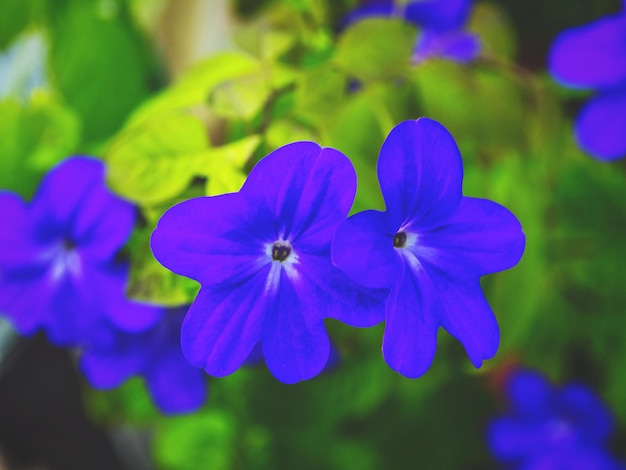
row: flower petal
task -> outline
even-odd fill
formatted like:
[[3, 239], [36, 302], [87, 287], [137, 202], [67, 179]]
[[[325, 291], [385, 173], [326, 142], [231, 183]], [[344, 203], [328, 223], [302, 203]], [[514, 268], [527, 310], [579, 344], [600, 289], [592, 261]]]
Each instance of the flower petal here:
[[349, 159], [337, 150], [330, 148], [321, 148], [313, 142], [296, 142], [279, 148], [260, 161], [252, 170], [241, 191], [242, 196], [248, 200], [250, 205], [262, 205], [270, 215], [271, 220], [278, 223], [276, 235], [302, 245], [325, 246], [329, 244], [336, 226], [345, 219], [354, 199], [356, 191], [356, 173]]
[[43, 240], [60, 236], [70, 236], [73, 242], [91, 254], [97, 260], [108, 260], [125, 242], [129, 236], [134, 223], [134, 209], [132, 205], [110, 192], [104, 185], [104, 164], [93, 158], [80, 156], [67, 159], [48, 172], [42, 181], [32, 203], [33, 219], [37, 221], [37, 232]]
[[553, 400], [553, 392], [550, 385], [544, 376], [538, 373], [531, 371], [522, 370], [511, 376], [507, 384], [507, 394], [515, 412], [521, 415], [531, 417], [546, 417], [552, 412]]
[[321, 318], [333, 318], [355, 327], [371, 327], [384, 320], [384, 305], [388, 293], [388, 289], [377, 289], [365, 288], [358, 285], [337, 268], [331, 264], [329, 254], [311, 255], [302, 252], [299, 256], [300, 268], [298, 272], [306, 286], [301, 287], [307, 290], [307, 297], [315, 301], [318, 314]]
[[434, 266], [453, 277], [462, 277], [479, 276], [504, 270], [512, 267], [521, 259], [525, 245], [525, 236], [519, 221], [508, 209], [494, 202], [482, 199], [463, 197], [458, 210], [441, 226], [428, 231], [419, 231], [415, 245], [411, 249], [420, 260]]
[[500, 418], [491, 422], [488, 431], [488, 440], [491, 451], [497, 459], [506, 461], [524, 458], [531, 459], [533, 455], [539, 452], [549, 445], [549, 440], [547, 443], [545, 433], [538, 432], [541, 424], [522, 422], [509, 418]]
[[[589, 153], [600, 160], [609, 161], [626, 156], [626, 87], [615, 92], [603, 94], [590, 100], [579, 114], [575, 126], [575, 132], [580, 146]], [[626, 64], [626, 54], [623, 62]]]
[[152, 235], [151, 246], [156, 259], [167, 268], [177, 273], [197, 280], [204, 285], [213, 285], [236, 284], [255, 274], [267, 263], [263, 239], [267, 237], [264, 224], [273, 226], [273, 219], [260, 219], [250, 212], [252, 207], [238, 194], [234, 193], [210, 197], [200, 197], [185, 201], [167, 210], [160, 220]]
[[471, 0], [425, 0], [421, 1], [417, 1], [407, 4], [405, 12], [405, 18], [409, 21], [423, 28], [442, 30], [457, 28], [461, 27], [466, 21], [469, 15], [472, 4]]
[[438, 326], [432, 313], [439, 309], [430, 281], [425, 272], [416, 259], [410, 255], [403, 258], [405, 266], [400, 281], [392, 289], [386, 305], [386, 323], [383, 341], [383, 356], [388, 365], [394, 370], [410, 378], [416, 378], [424, 374], [430, 366], [435, 356]]
[[564, 408], [570, 416], [575, 416], [576, 423], [584, 434], [587, 442], [601, 444], [605, 441], [614, 429], [615, 425], [610, 412], [605, 405], [588, 387], [577, 384], [572, 384], [561, 390], [560, 396], [560, 400]]
[[207, 387], [205, 375], [203, 371], [190, 365], [185, 359], [180, 349], [176, 350], [171, 349], [157, 356], [154, 362], [146, 372], [146, 382], [151, 395], [158, 408], [166, 414], [172, 414], [193, 412], [202, 406], [207, 397]]
[[269, 267], [266, 268], [243, 282], [235, 288], [224, 287], [220, 289], [202, 288], [194, 302], [189, 309], [182, 326], [181, 339], [183, 352], [188, 361], [196, 367], [203, 367], [209, 375], [220, 377], [228, 375], [237, 370], [246, 359], [261, 336], [261, 324], [266, 313], [267, 295], [265, 291]]
[[565, 85], [572, 86], [603, 88], [612, 87], [626, 80], [626, 15], [606, 17], [586, 25], [564, 31], [556, 38], [552, 46], [549, 57], [549, 70], [554, 77]]
[[117, 387], [132, 376], [138, 374], [144, 362], [144, 357], [139, 354], [124, 354], [124, 355], [107, 352], [95, 351], [85, 351], [80, 358], [79, 366], [89, 382], [94, 388], [104, 390], [112, 389]]
[[448, 278], [445, 273], [433, 274], [430, 270], [428, 274], [443, 308], [437, 314], [441, 326], [460, 342], [462, 343], [471, 361], [476, 368], [480, 368], [483, 360], [491, 359], [497, 352], [500, 338], [498, 325], [495, 317], [482, 292], [478, 278], [472, 279], [460, 279]]
[[412, 59], [414, 63], [418, 63], [430, 58], [440, 57], [460, 63], [466, 63], [475, 59], [479, 54], [481, 47], [481, 43], [478, 35], [461, 30], [453, 30], [445, 32], [431, 31], [424, 31], [416, 44], [413, 54]]
[[41, 260], [42, 254], [45, 250], [45, 246], [37, 246], [31, 237], [27, 206], [18, 195], [7, 191], [0, 191], [0, 271], [9, 269], [22, 268], [26, 265], [34, 265], [41, 264]]
[[414, 221], [423, 227], [433, 225], [449, 216], [457, 207], [461, 199], [463, 171], [460, 153], [452, 136], [441, 124], [426, 118], [421, 118], [416, 121], [405, 121], [395, 127], [391, 132], [383, 144], [378, 162], [378, 176], [388, 212], [397, 229], [403, 224], [409, 221]]
[[376, 288], [389, 287], [402, 271], [401, 260], [393, 248], [393, 239], [395, 232], [391, 227], [386, 213], [370, 210], [353, 215], [339, 225], [335, 233], [332, 244], [332, 257], [333, 263], [355, 281], [364, 286]]
[[273, 274], [280, 277], [263, 326], [261, 341], [268, 369], [279, 381], [290, 384], [309, 379], [320, 373], [328, 361], [330, 344], [318, 306], [323, 299], [312, 296], [307, 280], [301, 277], [289, 277], [283, 268], [275, 264], [273, 270], [280, 270]]
[[93, 291], [93, 295], [90, 301], [91, 305], [85, 306], [87, 310], [83, 315], [87, 314], [90, 308], [95, 321], [95, 311], [112, 323], [114, 327], [126, 332], [140, 332], [155, 325], [162, 319], [165, 312], [163, 308], [128, 299], [126, 295], [126, 285], [128, 278], [129, 266], [123, 262], [113, 265], [93, 267], [86, 265], [83, 281], [82, 291]]

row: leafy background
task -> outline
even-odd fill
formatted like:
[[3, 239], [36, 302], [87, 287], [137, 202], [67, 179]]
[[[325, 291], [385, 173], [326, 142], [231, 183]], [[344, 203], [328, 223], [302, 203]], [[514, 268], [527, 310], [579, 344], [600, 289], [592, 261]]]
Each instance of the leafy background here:
[[[37, 462], [45, 468], [98, 468], [45, 450], [70, 421], [46, 426], [51, 397], [35, 390], [47, 366], [41, 349], [66, 361], [70, 369], [45, 382], [61, 390], [102, 434], [119, 462], [101, 468], [218, 469], [380, 469], [385, 468], [480, 469], [496, 468], [486, 448], [486, 423], [503, 410], [502, 381], [517, 365], [540, 370], [557, 383], [580, 381], [595, 389], [614, 412], [619, 426], [610, 444], [617, 457], [626, 458], [626, 332], [624, 270], [626, 263], [626, 163], [601, 164], [578, 150], [572, 134], [572, 119], [588, 93], [559, 88], [545, 72], [547, 50], [557, 32], [619, 10], [619, 0], [477, 1], [469, 26], [484, 42], [483, 57], [468, 66], [434, 59], [413, 67], [408, 60], [417, 31], [413, 26], [391, 19], [367, 20], [342, 30], [342, 19], [356, 2], [349, 0], [234, 1], [230, 5], [228, 46], [201, 43], [204, 20], [209, 28], [220, 20], [209, 13], [223, 10], [224, 2], [145, 0], [4, 0], [0, 20], [0, 186], [30, 198], [44, 172], [70, 154], [92, 154], [105, 160], [109, 188], [140, 206], [141, 217], [124, 254], [131, 259], [130, 297], [171, 306], [192, 301], [199, 286], [162, 268], [149, 253], [149, 234], [163, 211], [183, 198], [238, 190], [253, 163], [278, 146], [297, 140], [313, 140], [347, 153], [358, 171], [359, 187], [353, 211], [383, 207], [374, 169], [379, 148], [390, 129], [400, 121], [426, 115], [442, 122], [454, 135], [465, 159], [464, 194], [492, 199], [510, 208], [522, 222], [527, 236], [526, 254], [516, 269], [483, 278], [483, 286], [501, 327], [502, 339], [498, 356], [475, 371], [458, 343], [441, 331], [436, 361], [424, 377], [411, 381], [389, 370], [380, 354], [383, 326], [359, 331], [328, 319], [327, 327], [341, 357], [333, 368], [311, 381], [290, 386], [279, 383], [262, 367], [249, 367], [223, 379], [210, 379], [210, 398], [200, 411], [186, 416], [164, 417], [153, 407], [141, 379], [133, 379], [112, 392], [95, 392], [76, 372], [67, 351], [50, 351], [41, 338], [0, 341], [0, 354], [14, 359], [0, 362], [0, 410], [13, 409], [18, 425], [0, 424], [0, 450], [24, 468]], [[12, 47], [27, 37], [40, 39], [39, 65], [9, 55]], [[24, 74], [34, 68], [43, 77], [43, 85], [26, 93]], [[29, 405], [11, 405], [17, 394], [30, 397]], [[36, 426], [44, 445], [32, 438]]]

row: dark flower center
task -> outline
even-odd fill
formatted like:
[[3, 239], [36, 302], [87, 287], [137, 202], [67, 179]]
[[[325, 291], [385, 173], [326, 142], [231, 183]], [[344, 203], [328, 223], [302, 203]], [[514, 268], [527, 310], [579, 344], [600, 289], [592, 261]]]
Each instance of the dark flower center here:
[[72, 251], [76, 246], [75, 242], [71, 239], [69, 238], [65, 238], [62, 242], [62, 246], [65, 251]]
[[273, 260], [276, 260], [282, 262], [287, 259], [291, 252], [291, 248], [287, 243], [276, 242], [272, 248], [272, 256]]
[[398, 232], [394, 235], [393, 242], [393, 246], [396, 248], [400, 248], [404, 247], [406, 243], [407, 237], [405, 232]]

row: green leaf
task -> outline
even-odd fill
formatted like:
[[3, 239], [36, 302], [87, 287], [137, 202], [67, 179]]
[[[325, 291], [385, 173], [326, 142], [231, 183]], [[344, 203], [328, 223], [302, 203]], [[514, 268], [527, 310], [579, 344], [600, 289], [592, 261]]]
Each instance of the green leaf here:
[[173, 198], [183, 192], [190, 183], [197, 171], [193, 163], [207, 153], [209, 145], [205, 127], [200, 120], [190, 114], [173, 114], [166, 117], [156, 118], [133, 127], [121, 133], [114, 139], [105, 154], [105, 159], [108, 164], [108, 182], [114, 190], [123, 196], [145, 206], [153, 206]]
[[0, 50], [6, 48], [15, 38], [29, 23], [32, 10], [32, 2], [28, 0], [3, 0], [2, 3], [0, 18]]
[[397, 19], [377, 18], [370, 18], [355, 23], [348, 27], [338, 40], [335, 62], [343, 69], [345, 73], [367, 82], [387, 79], [403, 75], [408, 69], [417, 33], [413, 26], [403, 21]]
[[33, 94], [29, 103], [24, 104], [11, 100], [0, 101], [0, 132], [2, 136], [0, 140], [0, 188], [16, 191], [26, 198], [30, 198], [43, 174], [62, 159], [75, 151], [80, 137], [79, 122], [73, 113], [59, 104], [53, 96], [43, 92]]
[[510, 59], [514, 57], [516, 50], [516, 44], [512, 26], [504, 14], [498, 7], [492, 4], [478, 3], [473, 8], [468, 27], [469, 30], [475, 33], [480, 37], [482, 49], [480, 54], [489, 55]]
[[197, 470], [200, 462], [202, 467], [213, 470], [228, 470], [232, 468], [235, 460], [234, 447], [238, 437], [236, 431], [236, 423], [231, 415], [227, 411], [215, 410], [208, 410], [188, 416], [174, 417], [168, 420], [161, 422], [156, 434], [153, 447], [158, 467], [163, 469], [190, 470]]
[[260, 144], [261, 140], [260, 136], [256, 135], [252, 135], [231, 143], [218, 147], [214, 147], [209, 150], [206, 156], [196, 166], [201, 169], [200, 174], [208, 178], [207, 182], [206, 193], [208, 196], [238, 191], [241, 187], [245, 179], [245, 175], [243, 171], [244, 167]]
[[294, 44], [296, 39], [293, 33], [268, 28], [266, 24], [253, 23], [240, 27], [234, 31], [234, 40], [242, 49], [265, 62], [274, 60], [288, 51]]
[[90, 140], [105, 138], [121, 127], [128, 114], [148, 93], [149, 72], [146, 58], [151, 52], [144, 48], [136, 33], [123, 19], [122, 15], [104, 16], [98, 9], [98, 2], [69, 2], [67, 6], [58, 8], [54, 25], [50, 55], [51, 77], [69, 105], [75, 109], [84, 123], [84, 138]]
[[[160, 209], [151, 215], [147, 214], [151, 221], [149, 225], [135, 231], [128, 245], [128, 251], [130, 255], [130, 271], [127, 295], [136, 300], [170, 307], [174, 307], [192, 303], [199, 289], [198, 283], [191, 279], [175, 274], [161, 265], [153, 256], [150, 245], [151, 234], [154, 229], [159, 215], [163, 213], [165, 209]], [[175, 205], [176, 200], [168, 205]]]
[[236, 52], [224, 52], [197, 63], [175, 83], [150, 99], [137, 109], [132, 115], [127, 126], [133, 126], [147, 119], [151, 119], [161, 114], [169, 114], [173, 111], [180, 111], [188, 108], [206, 103], [210, 94], [216, 86], [223, 82], [247, 76], [259, 72], [261, 66], [259, 61], [247, 55]]

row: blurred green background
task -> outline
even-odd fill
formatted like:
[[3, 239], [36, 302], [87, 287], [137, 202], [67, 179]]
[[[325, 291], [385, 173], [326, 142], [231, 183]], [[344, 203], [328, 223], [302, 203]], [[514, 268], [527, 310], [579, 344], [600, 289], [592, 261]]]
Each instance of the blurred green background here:
[[[126, 468], [194, 469], [483, 469], [496, 468], [485, 443], [486, 423], [503, 410], [502, 380], [517, 365], [539, 369], [556, 382], [581, 381], [596, 390], [614, 412], [619, 425], [611, 444], [616, 456], [626, 458], [626, 285], [626, 162], [599, 163], [576, 148], [571, 121], [589, 93], [559, 88], [544, 71], [549, 45], [558, 32], [619, 10], [619, 0], [477, 1], [468, 27], [484, 41], [482, 57], [467, 66], [437, 59], [411, 66], [408, 58], [418, 30], [398, 20], [372, 20], [341, 32], [342, 19], [357, 3], [349, 0], [222, 1], [210, 0], [3, 0], [0, 13], [0, 187], [31, 197], [43, 173], [69, 154], [92, 154], [105, 160], [110, 188], [140, 206], [141, 219], [126, 250], [132, 265], [128, 294], [133, 298], [171, 306], [193, 301], [198, 285], [164, 270], [149, 253], [149, 235], [163, 211], [183, 198], [238, 190], [253, 163], [278, 146], [297, 140], [310, 140], [342, 150], [354, 162], [360, 181], [354, 211], [383, 207], [374, 167], [383, 138], [399, 121], [425, 116], [438, 120], [453, 133], [465, 159], [464, 194], [492, 199], [510, 208], [521, 221], [527, 236], [526, 254], [515, 269], [483, 278], [483, 286], [502, 330], [499, 355], [474, 371], [461, 345], [441, 330], [435, 363], [421, 379], [409, 380], [391, 371], [380, 357], [383, 325], [360, 331], [328, 319], [326, 325], [341, 357], [335, 368], [310, 381], [290, 386], [279, 383], [262, 367], [245, 368], [226, 378], [210, 380], [210, 398], [201, 411], [186, 416], [164, 417], [153, 407], [140, 379], [133, 379], [113, 392], [96, 392], [82, 380], [78, 382], [89, 419], [105, 430]], [[12, 451], [0, 436], [0, 453]]]

